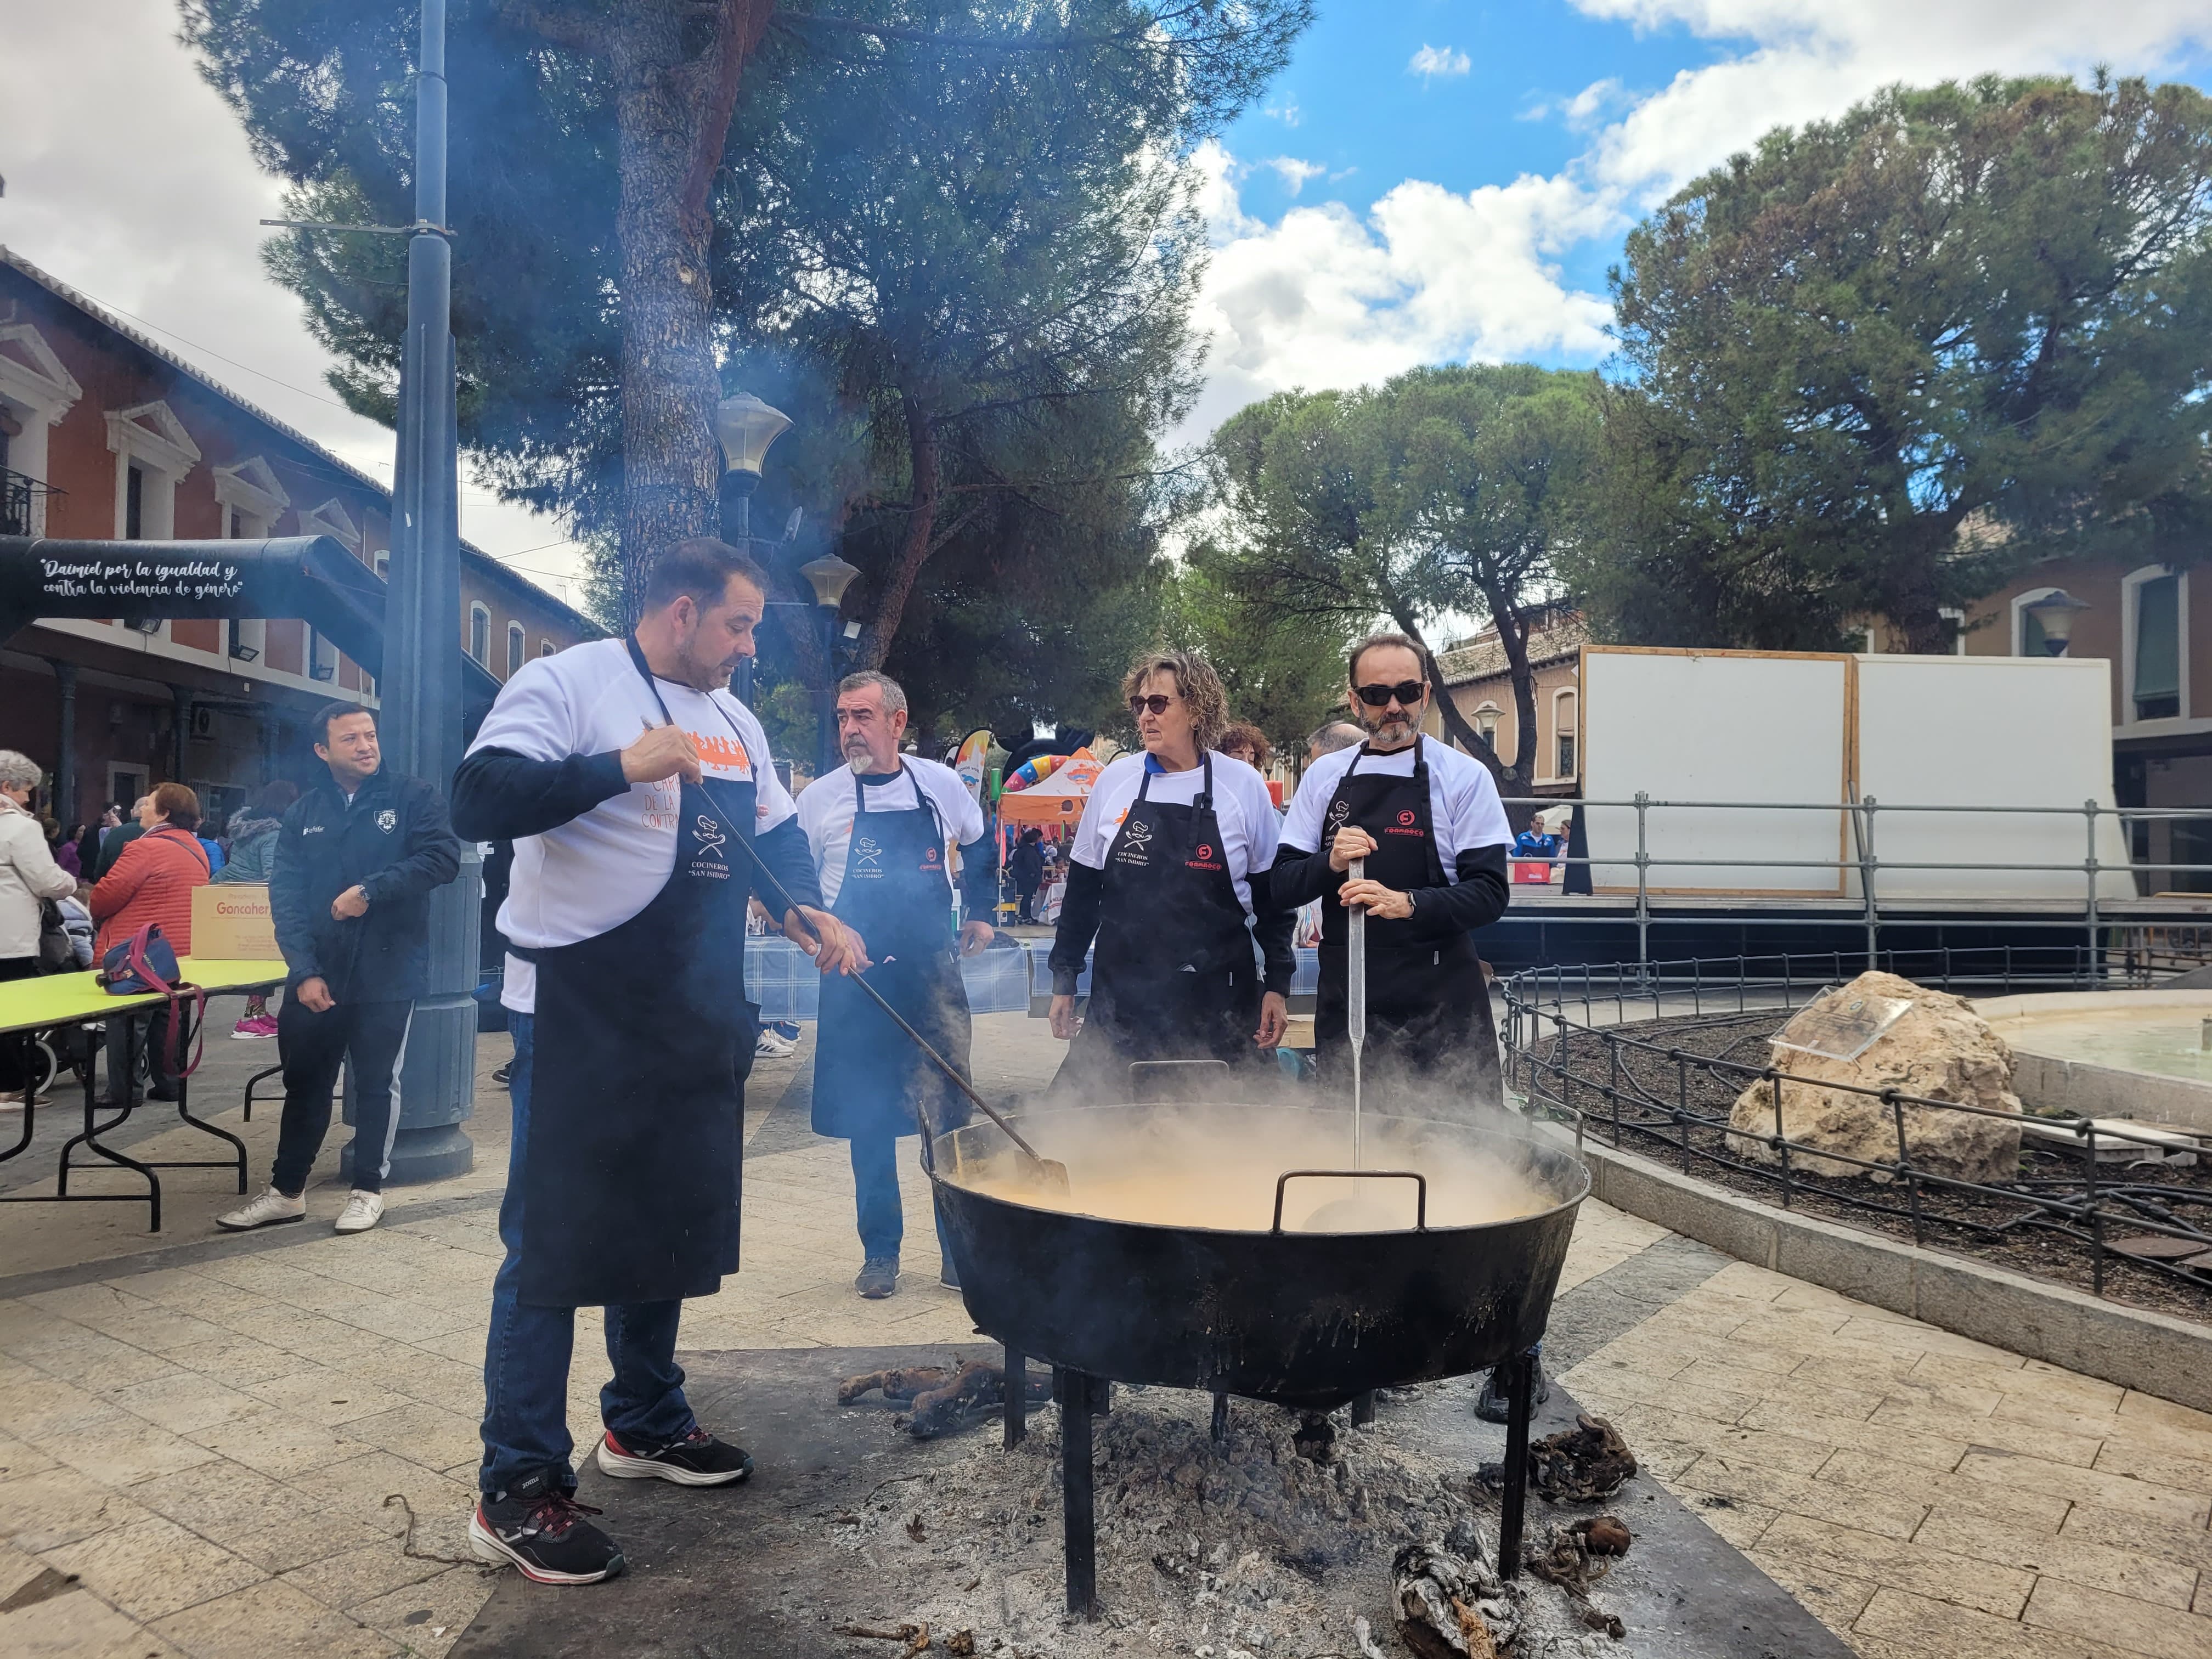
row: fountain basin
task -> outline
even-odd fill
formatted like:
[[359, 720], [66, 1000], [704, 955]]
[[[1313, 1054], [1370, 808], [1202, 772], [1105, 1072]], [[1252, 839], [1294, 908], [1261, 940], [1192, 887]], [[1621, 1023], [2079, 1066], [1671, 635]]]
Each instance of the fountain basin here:
[[1972, 1006], [2014, 1053], [2014, 1091], [2029, 1111], [2117, 1118], [2212, 1131], [2212, 1050], [2202, 1046], [2205, 1020], [2212, 1019], [2212, 990], [2152, 990], [2039, 994], [1973, 1000]]

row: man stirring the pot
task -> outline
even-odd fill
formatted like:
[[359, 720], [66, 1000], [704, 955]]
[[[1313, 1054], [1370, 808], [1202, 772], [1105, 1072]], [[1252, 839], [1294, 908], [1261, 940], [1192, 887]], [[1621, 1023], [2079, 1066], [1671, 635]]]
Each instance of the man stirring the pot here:
[[737, 1264], [744, 1085], [754, 1051], [757, 1011], [742, 998], [746, 899], [757, 887], [824, 974], [865, 967], [862, 943], [819, 907], [812, 862], [756, 718], [726, 688], [763, 615], [767, 576], [750, 557], [720, 541], [678, 542], [652, 568], [636, 631], [528, 662], [507, 680], [455, 777], [453, 822], [466, 838], [515, 842], [514, 872], [498, 927], [511, 944], [501, 1000], [514, 1017], [510, 1176], [498, 1224], [507, 1254], [494, 1283], [486, 1359], [482, 1496], [469, 1528], [473, 1553], [544, 1584], [589, 1584], [622, 1571], [622, 1552], [576, 1503], [565, 1405], [576, 1308], [602, 1306], [612, 1377], [602, 1391], [598, 1463], [605, 1474], [713, 1487], [744, 1480], [753, 1460], [698, 1425], [674, 1358], [683, 1297], [713, 1294]]
[[[1291, 803], [1267, 885], [1273, 904], [1289, 907], [1322, 898], [1315, 1054], [1324, 1088], [1351, 1094], [1348, 918], [1354, 905], [1367, 910], [1367, 1021], [1361, 1056], [1365, 1076], [1401, 1089], [1503, 1107], [1498, 1040], [1484, 973], [1471, 934], [1501, 916], [1508, 904], [1507, 860], [1512, 837], [1492, 775], [1479, 761], [1419, 733], [1431, 695], [1421, 653], [1409, 637], [1385, 632], [1353, 646], [1348, 659], [1349, 696], [1366, 742], [1322, 756], [1310, 765]], [[1485, 1386], [1482, 1414], [1504, 1420], [1494, 1382]]]
[[1418, 647], [1401, 635], [1378, 634], [1355, 645], [1349, 658], [1350, 696], [1366, 742], [1322, 756], [1308, 769], [1290, 808], [1267, 885], [1273, 904], [1285, 908], [1324, 896], [1316, 1020], [1316, 1058], [1325, 1084], [1350, 1094], [1347, 918], [1353, 905], [1367, 908], [1368, 1017], [1363, 1060], [1368, 1075], [1418, 1087], [1431, 1081], [1491, 1104], [1503, 1104], [1497, 1042], [1482, 968], [1470, 934], [1500, 916], [1508, 904], [1507, 855], [1513, 839], [1489, 770], [1473, 758], [1419, 733], [1430, 693]]
[[[904, 690], [887, 675], [866, 671], [842, 681], [835, 710], [844, 766], [816, 781], [800, 794], [798, 812], [832, 913], [866, 940], [874, 964], [866, 979], [950, 1063], [965, 1072], [970, 1048], [969, 1009], [955, 949], [951, 866], [957, 848], [961, 890], [970, 918], [957, 928], [957, 952], [970, 956], [990, 945], [997, 874], [980, 806], [952, 768], [900, 751], [909, 714]], [[967, 1102], [853, 980], [835, 976], [823, 984], [814, 1062], [811, 1122], [816, 1133], [849, 1139], [863, 1265], [854, 1286], [863, 1298], [881, 1299], [896, 1292], [903, 1224], [896, 1167], [896, 1140], [916, 1133], [919, 1110], [936, 1133], [959, 1127], [967, 1117]], [[941, 1251], [943, 1283], [958, 1284], [950, 1251]]]

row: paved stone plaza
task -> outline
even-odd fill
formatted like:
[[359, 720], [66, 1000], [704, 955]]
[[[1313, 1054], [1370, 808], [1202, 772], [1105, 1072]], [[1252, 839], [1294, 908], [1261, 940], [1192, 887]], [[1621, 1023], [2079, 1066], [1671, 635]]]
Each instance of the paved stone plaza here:
[[[331, 1136], [301, 1225], [232, 1239], [211, 1224], [237, 1197], [219, 1171], [170, 1172], [163, 1234], [146, 1235], [143, 1205], [10, 1206], [0, 1213], [0, 1654], [112, 1659], [444, 1654], [490, 1593], [491, 1576], [460, 1559], [478, 1451], [481, 1352], [506, 1155], [506, 1095], [489, 1074], [507, 1054], [504, 1037], [482, 1042], [474, 1174], [394, 1193], [385, 1224], [357, 1239], [328, 1231], [343, 1198]], [[2203, 1659], [2212, 1647], [2212, 1417], [2020, 1358], [1706, 1251], [1593, 1201], [1583, 1207], [1562, 1286], [1618, 1289], [1614, 1334], [1565, 1373], [1565, 1386], [1617, 1423], [1653, 1474], [1869, 1659]], [[805, 1130], [806, 1044], [794, 1061], [762, 1063], [750, 1089], [744, 1272], [687, 1313], [683, 1346], [711, 1349], [974, 1342], [957, 1293], [941, 1288], [919, 1172], [909, 1168], [906, 1288], [887, 1303], [861, 1303], [849, 1287], [859, 1262], [844, 1148]], [[242, 1126], [236, 1101], [246, 1075], [275, 1061], [274, 1043], [210, 1042], [196, 1104], [252, 1146], [258, 1191], [275, 1138], [274, 1105]], [[1004, 1014], [978, 1020], [977, 1075], [988, 1091], [1034, 1087], [1059, 1060], [1042, 1023]], [[571, 1428], [589, 1446], [601, 1370], [596, 1317], [585, 1315], [571, 1391]], [[35, 1148], [0, 1171], [0, 1192], [47, 1185], [67, 1117], [41, 1112]], [[134, 1144], [142, 1157], [202, 1157], [216, 1143], [173, 1127]], [[616, 1089], [650, 1090], [648, 1055]], [[698, 1501], [742, 1505], [743, 1489]]]

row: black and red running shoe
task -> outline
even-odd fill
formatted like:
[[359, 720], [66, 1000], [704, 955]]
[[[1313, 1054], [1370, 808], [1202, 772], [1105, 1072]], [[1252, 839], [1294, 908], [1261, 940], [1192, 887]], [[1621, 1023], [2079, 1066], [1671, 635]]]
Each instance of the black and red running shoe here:
[[545, 1474], [535, 1474], [503, 1493], [481, 1496], [468, 1529], [471, 1551], [479, 1559], [496, 1565], [512, 1564], [533, 1583], [556, 1585], [576, 1585], [597, 1583], [621, 1574], [624, 1559], [616, 1542], [583, 1517], [602, 1511], [575, 1501], [571, 1490], [553, 1486]]
[[659, 1479], [689, 1486], [712, 1486], [743, 1482], [753, 1470], [753, 1460], [743, 1449], [721, 1441], [702, 1428], [696, 1426], [681, 1440], [657, 1445], [635, 1441], [623, 1442], [611, 1431], [605, 1431], [596, 1452], [598, 1466], [605, 1474], [620, 1479]]

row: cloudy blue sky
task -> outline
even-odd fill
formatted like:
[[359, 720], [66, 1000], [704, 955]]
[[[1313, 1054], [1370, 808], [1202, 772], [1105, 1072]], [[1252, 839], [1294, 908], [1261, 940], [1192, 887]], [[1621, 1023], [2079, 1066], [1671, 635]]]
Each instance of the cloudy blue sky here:
[[1214, 258], [1200, 312], [1213, 337], [1208, 385], [1192, 427], [1204, 431], [1251, 397], [1285, 386], [1360, 384], [1423, 362], [1528, 359], [1559, 365], [1593, 365], [1606, 355], [1607, 274], [1628, 228], [1656, 202], [1773, 126], [1833, 115], [1884, 85], [2002, 73], [2089, 72], [2096, 64], [2212, 87], [2212, 6], [2201, 0], [1320, 0], [1320, 19], [1276, 85], [1201, 157], [1213, 181]]
[[[1605, 272], [1634, 219], [1674, 188], [1774, 126], [1836, 113], [1884, 84], [1999, 73], [2087, 72], [2096, 64], [2212, 87], [2212, 4], [2204, 0], [1319, 0], [1320, 20], [1275, 86], [1200, 155], [1215, 251], [1197, 314], [1210, 339], [1206, 392], [1177, 439], [1197, 437], [1249, 398], [1287, 386], [1356, 386], [1424, 362], [1516, 359], [1587, 366], [1605, 356]], [[234, 124], [176, 45], [173, 0], [0, 0], [1, 243], [142, 323], [166, 343], [364, 469], [390, 477], [391, 434], [339, 408], [320, 380], [327, 361], [301, 327], [297, 304], [260, 275], [257, 219], [278, 211], [276, 189], [255, 170]], [[552, 585], [575, 568], [558, 528], [471, 488], [464, 495], [464, 532], [481, 545]]]

